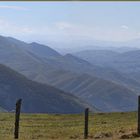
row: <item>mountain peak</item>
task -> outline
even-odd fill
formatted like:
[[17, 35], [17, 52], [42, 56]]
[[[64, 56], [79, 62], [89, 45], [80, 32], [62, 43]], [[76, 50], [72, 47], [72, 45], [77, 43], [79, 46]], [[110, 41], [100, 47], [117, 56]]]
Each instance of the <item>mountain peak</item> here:
[[29, 44], [30, 46], [30, 51], [40, 56], [49, 57], [57, 57], [61, 55], [58, 53], [58, 52], [46, 45], [43, 45], [36, 42], [33, 42]]
[[[33, 43], [30, 43], [30, 45], [36, 45], [45, 46], [45, 45], [35, 42], [31, 42]], [[47, 47], [48, 47], [48, 46], [47, 45]]]

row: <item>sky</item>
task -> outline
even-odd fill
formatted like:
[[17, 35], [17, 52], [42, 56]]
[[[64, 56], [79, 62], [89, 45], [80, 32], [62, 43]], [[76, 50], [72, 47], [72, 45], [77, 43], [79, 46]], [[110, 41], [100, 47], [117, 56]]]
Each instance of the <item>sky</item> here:
[[26, 41], [30, 42], [35, 41], [45, 42], [54, 41], [64, 42], [86, 40], [92, 40], [115, 41], [126, 41], [140, 38], [140, 2], [80, 2], [72, 1], [70, 2], [0, 2], [0, 35], [10, 36]]

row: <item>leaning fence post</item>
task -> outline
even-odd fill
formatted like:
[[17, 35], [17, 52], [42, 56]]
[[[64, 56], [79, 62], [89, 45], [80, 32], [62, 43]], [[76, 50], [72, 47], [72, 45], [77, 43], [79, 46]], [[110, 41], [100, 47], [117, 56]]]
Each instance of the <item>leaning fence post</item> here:
[[86, 108], [85, 111], [85, 122], [84, 135], [84, 139], [87, 139], [88, 137], [88, 118], [89, 112], [89, 108]]
[[19, 123], [20, 115], [21, 103], [22, 99], [20, 99], [16, 102], [16, 106], [15, 119], [15, 127], [14, 138], [17, 139], [18, 139], [19, 135]]
[[140, 96], [138, 96], [138, 132], [137, 132], [140, 136]]

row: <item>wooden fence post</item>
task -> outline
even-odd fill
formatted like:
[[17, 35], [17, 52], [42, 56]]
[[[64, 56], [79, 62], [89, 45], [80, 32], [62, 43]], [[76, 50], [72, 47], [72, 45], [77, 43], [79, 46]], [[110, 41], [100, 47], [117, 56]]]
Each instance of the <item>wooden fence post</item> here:
[[137, 132], [140, 136], [140, 96], [138, 96], [138, 132]]
[[14, 138], [17, 139], [18, 139], [19, 135], [19, 126], [20, 112], [22, 99], [20, 99], [16, 102], [16, 106], [15, 119], [15, 127]]
[[86, 108], [85, 111], [85, 122], [84, 135], [84, 139], [87, 139], [88, 137], [88, 120], [89, 112], [89, 108]]

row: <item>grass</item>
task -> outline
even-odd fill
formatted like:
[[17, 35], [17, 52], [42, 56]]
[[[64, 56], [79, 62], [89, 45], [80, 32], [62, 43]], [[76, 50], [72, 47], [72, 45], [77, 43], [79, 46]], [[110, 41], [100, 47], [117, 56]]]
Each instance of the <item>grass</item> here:
[[[20, 140], [31, 140], [35, 139], [40, 140], [48, 140], [57, 139], [61, 140], [74, 139], [83, 139], [84, 120], [84, 116], [83, 114], [73, 115], [58, 115], [38, 114], [21, 114], [20, 127]], [[120, 136], [123, 135], [133, 132], [136, 132], [137, 128], [137, 113], [135, 112], [130, 112], [126, 113], [108, 113], [104, 114], [102, 113], [94, 114], [90, 114], [89, 119], [89, 139], [94, 139], [95, 135], [97, 138], [103, 135], [103, 140], [106, 139], [106, 140], [111, 139], [116, 140], [120, 139]], [[0, 113], [0, 140], [13, 140], [14, 124], [14, 119], [15, 115], [12, 113]], [[135, 138], [135, 137], [132, 139], [136, 140], [140, 140], [140, 138]]]

